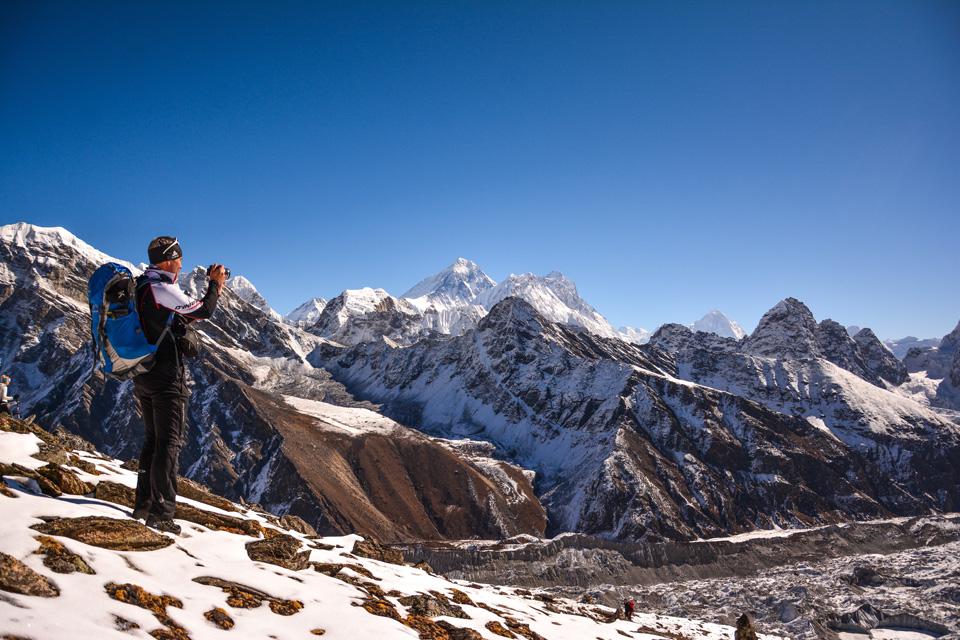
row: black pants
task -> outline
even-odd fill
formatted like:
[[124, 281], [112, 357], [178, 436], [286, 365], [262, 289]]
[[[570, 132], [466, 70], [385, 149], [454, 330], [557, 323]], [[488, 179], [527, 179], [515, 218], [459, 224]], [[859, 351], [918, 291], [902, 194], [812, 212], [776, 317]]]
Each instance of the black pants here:
[[186, 415], [186, 406], [189, 394], [185, 384], [183, 370], [178, 367], [174, 370], [167, 369], [154, 370], [134, 378], [134, 394], [138, 401], [145, 427], [144, 445], [140, 456], [135, 505], [135, 510], [162, 518], [171, 518], [175, 515], [179, 454], [185, 439], [187, 426]]

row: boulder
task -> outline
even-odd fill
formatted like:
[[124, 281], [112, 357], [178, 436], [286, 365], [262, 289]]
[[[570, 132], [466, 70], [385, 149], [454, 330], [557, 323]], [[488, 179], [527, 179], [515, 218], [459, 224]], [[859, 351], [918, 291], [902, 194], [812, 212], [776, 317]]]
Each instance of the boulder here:
[[219, 607], [215, 607], [204, 613], [204, 617], [210, 622], [221, 629], [227, 630], [232, 629], [235, 624], [233, 620], [225, 610]]
[[97, 516], [88, 516], [76, 518], [60, 518], [47, 522], [32, 525], [31, 529], [47, 535], [67, 537], [90, 545], [113, 550], [126, 551], [150, 551], [160, 549], [173, 544], [173, 540], [150, 529], [136, 521], [115, 519]]
[[736, 623], [735, 640], [758, 640], [758, 637], [754, 622], [750, 614], [744, 613], [738, 619]]
[[58, 464], [48, 463], [48, 464], [38, 468], [36, 472], [51, 481], [57, 488], [62, 493], [74, 495], [85, 495], [93, 492], [94, 488], [92, 485], [83, 481], [73, 472], [65, 468]]
[[301, 542], [292, 536], [281, 534], [270, 538], [247, 543], [246, 548], [248, 556], [253, 560], [265, 562], [296, 571], [308, 568], [310, 552], [306, 550], [301, 551]]
[[470, 619], [460, 606], [433, 596], [424, 594], [417, 594], [399, 598], [398, 602], [405, 607], [406, 607], [409, 613], [417, 616], [432, 617], [446, 616], [466, 619]]
[[88, 574], [95, 574], [94, 570], [78, 555], [70, 551], [60, 542], [47, 536], [35, 536], [40, 543], [40, 547], [35, 553], [43, 555], [43, 564], [55, 572], [67, 574], [77, 572]]
[[392, 549], [384, 546], [378, 542], [372, 539], [370, 540], [360, 540], [356, 542], [352, 551], [353, 555], [364, 557], [389, 563], [401, 565], [405, 564], [402, 552], [396, 549]]
[[0, 552], [0, 590], [31, 596], [48, 597], [54, 597], [59, 596], [60, 592], [58, 587], [46, 577], [38, 573], [17, 559], [7, 554]]
[[295, 515], [287, 514], [278, 519], [278, 523], [280, 527], [306, 535], [317, 535], [316, 530], [311, 525], [301, 518]]

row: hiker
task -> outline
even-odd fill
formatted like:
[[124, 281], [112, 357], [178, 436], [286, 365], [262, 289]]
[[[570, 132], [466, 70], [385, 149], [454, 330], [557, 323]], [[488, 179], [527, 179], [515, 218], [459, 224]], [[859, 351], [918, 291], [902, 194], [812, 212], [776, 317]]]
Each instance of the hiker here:
[[0, 414], [6, 413], [7, 414], [12, 414], [11, 410], [10, 403], [17, 400], [18, 396], [8, 396], [7, 394], [11, 379], [8, 375], [2, 375], [0, 378]]
[[161, 531], [178, 534], [181, 528], [174, 522], [178, 469], [178, 457], [186, 435], [186, 408], [189, 392], [186, 385], [184, 359], [198, 354], [195, 335], [189, 325], [194, 321], [210, 318], [214, 312], [228, 272], [223, 265], [213, 265], [208, 271], [209, 283], [205, 296], [199, 301], [187, 296], [176, 283], [182, 267], [182, 251], [176, 237], [160, 236], [151, 241], [148, 248], [150, 266], [137, 278], [136, 307], [146, 339], [157, 347], [154, 363], [150, 370], [134, 377], [134, 391], [145, 426], [145, 438], [140, 457], [133, 518], [146, 519], [146, 525]]
[[633, 598], [628, 598], [624, 603], [623, 607], [624, 615], [624, 619], [628, 621], [632, 621], [632, 617], [634, 613], [635, 607], [635, 602]]

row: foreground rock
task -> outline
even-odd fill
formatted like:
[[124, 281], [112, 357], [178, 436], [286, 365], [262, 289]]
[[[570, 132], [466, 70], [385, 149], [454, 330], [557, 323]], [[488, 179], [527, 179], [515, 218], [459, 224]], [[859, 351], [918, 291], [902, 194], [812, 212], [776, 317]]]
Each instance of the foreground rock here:
[[390, 548], [383, 545], [376, 541], [377, 540], [361, 540], [356, 542], [352, 551], [353, 555], [377, 560], [388, 563], [401, 565], [405, 564], [402, 552], [396, 549]]
[[43, 564], [55, 572], [67, 574], [77, 572], [88, 574], [95, 574], [94, 570], [78, 555], [70, 551], [60, 542], [47, 536], [36, 536], [41, 546], [35, 553], [43, 555]]
[[278, 534], [266, 539], [251, 542], [246, 544], [246, 551], [251, 560], [261, 561], [280, 566], [297, 572], [308, 567], [310, 552], [306, 550], [301, 550], [301, 542], [294, 537], [284, 534]]
[[50, 597], [59, 596], [60, 592], [58, 587], [47, 578], [36, 572], [15, 558], [7, 554], [0, 552], [0, 590], [31, 596]]
[[77, 518], [61, 518], [48, 522], [32, 525], [31, 528], [43, 534], [67, 537], [90, 545], [118, 551], [151, 551], [164, 548], [173, 544], [173, 540], [150, 529], [136, 521], [115, 519], [97, 516], [86, 516]]

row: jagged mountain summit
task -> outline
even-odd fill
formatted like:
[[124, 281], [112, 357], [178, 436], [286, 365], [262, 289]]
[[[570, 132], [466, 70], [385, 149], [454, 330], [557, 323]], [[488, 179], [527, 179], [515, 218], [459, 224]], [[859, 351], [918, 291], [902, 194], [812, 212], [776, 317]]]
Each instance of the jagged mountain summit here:
[[421, 281], [404, 293], [401, 297], [412, 301], [426, 297], [426, 302], [448, 306], [459, 306], [472, 304], [480, 294], [496, 286], [496, 282], [481, 270], [477, 264], [461, 257], [448, 267], [440, 272]]
[[327, 304], [327, 300], [320, 297], [314, 297], [300, 305], [285, 316], [284, 319], [289, 323], [302, 328], [313, 324], [318, 320], [320, 315]]
[[460, 258], [449, 267], [421, 281], [398, 298], [381, 289], [347, 290], [329, 302], [313, 322], [304, 322], [299, 325], [314, 334], [333, 342], [348, 345], [384, 339], [401, 346], [408, 346], [426, 337], [437, 335], [460, 335], [475, 327], [496, 303], [507, 297], [518, 297], [525, 300], [550, 320], [581, 327], [603, 337], [623, 337], [636, 341], [644, 340], [644, 329], [626, 336], [614, 329], [606, 319], [580, 297], [575, 284], [557, 271], [541, 277], [533, 274], [512, 275], [498, 284], [471, 261]]
[[701, 318], [691, 325], [692, 330], [713, 333], [722, 337], [730, 338], [738, 340], [744, 337], [746, 333], [736, 321], [731, 320], [718, 310], [714, 309], [707, 313]]

